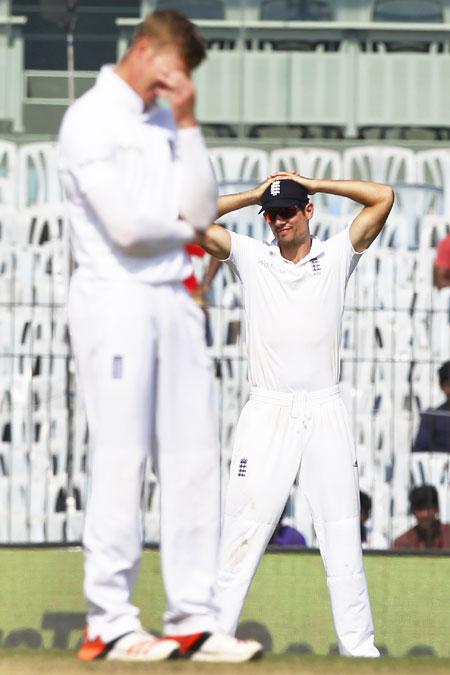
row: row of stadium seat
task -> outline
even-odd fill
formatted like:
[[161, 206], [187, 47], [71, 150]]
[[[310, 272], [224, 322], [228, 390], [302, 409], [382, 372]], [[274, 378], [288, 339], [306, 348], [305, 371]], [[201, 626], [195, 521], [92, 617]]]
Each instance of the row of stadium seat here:
[[[46, 266], [44, 254], [53, 255], [60, 241], [67, 245], [68, 229], [66, 219], [66, 210], [64, 204], [54, 202], [50, 204], [37, 204], [20, 210], [16, 207], [0, 204], [0, 241], [3, 245], [1, 255], [2, 275], [7, 277], [7, 270], [13, 263], [10, 246], [27, 246], [29, 251], [40, 251], [42, 268]], [[423, 215], [412, 223], [407, 213], [394, 213], [388, 220], [382, 232], [373, 244], [373, 248], [400, 250], [416, 249], [427, 252], [435, 248], [438, 242], [450, 233], [450, 214], [445, 216], [434, 214]], [[250, 208], [225, 216], [220, 220], [237, 232], [261, 239], [270, 238], [270, 231], [263, 217], [258, 214], [259, 208]], [[340, 231], [353, 217], [355, 210], [343, 215], [336, 215], [324, 209], [317, 208], [311, 226], [312, 233], [322, 239], [326, 239]], [[61, 264], [65, 263], [65, 271], [68, 263], [61, 254], [55, 263], [62, 272]], [[25, 253], [19, 262], [23, 264]], [[47, 266], [52, 263], [48, 259]], [[52, 241], [52, 246], [47, 245]]]
[[[280, 170], [295, 171], [310, 177], [356, 179], [364, 179], [387, 183], [396, 188], [397, 196], [397, 211], [410, 212], [412, 203], [415, 213], [425, 214], [429, 212], [444, 214], [450, 213], [450, 151], [439, 149], [415, 152], [410, 149], [396, 146], [361, 146], [349, 147], [342, 152], [320, 148], [282, 148], [267, 152], [263, 150], [250, 148], [215, 147], [210, 150], [211, 160], [222, 191], [230, 191], [260, 182], [270, 174]], [[0, 139], [0, 204], [15, 206], [20, 209], [36, 204], [49, 204], [61, 201], [62, 195], [57, 173], [57, 146], [54, 142], [17, 144]], [[346, 201], [320, 194], [315, 197], [316, 208], [334, 213], [348, 212], [352, 208]]]
[[[373, 0], [369, 2], [361, 2], [361, 9], [364, 19], [370, 17], [373, 21], [386, 22], [442, 22], [444, 18], [444, 4], [442, 0], [415, 0], [407, 2], [400, 0]], [[278, 21], [331, 21], [336, 19], [336, 3], [326, 0], [258, 0], [258, 15], [261, 20]], [[180, 11], [195, 19], [223, 20], [226, 16], [226, 3], [222, 0], [157, 0], [151, 4], [157, 9], [176, 8]]]
[[[28, 246], [5, 246], [15, 263], [4, 268], [0, 262], [0, 288], [4, 288], [0, 304], [0, 474], [4, 499], [0, 501], [0, 541], [47, 541], [77, 540], [80, 536], [88, 483], [86, 423], [82, 404], [75, 386], [63, 304], [69, 276], [67, 242], [59, 239]], [[440, 403], [436, 376], [437, 366], [449, 357], [450, 329], [448, 312], [450, 291], [439, 292], [422, 282], [431, 266], [434, 249], [430, 246], [417, 252], [374, 248], [366, 254], [350, 280], [343, 325], [342, 384], [358, 443], [362, 487], [374, 497], [373, 522], [390, 540], [408, 526], [407, 493], [413, 479], [436, 479], [428, 465], [432, 458], [410, 457], [410, 447], [418, 425], [420, 411]], [[210, 352], [218, 371], [217, 385], [221, 411], [221, 431], [224, 483], [226, 479], [238, 412], [248, 396], [240, 287], [226, 266], [221, 266], [216, 303], [210, 310], [212, 342]], [[147, 467], [144, 520], [147, 542], [158, 539], [158, 487], [150, 466]], [[314, 543], [312, 527], [301, 490], [293, 488], [294, 522], [307, 536], [309, 543]], [[440, 466], [438, 483], [444, 520], [450, 518], [448, 474], [442, 455], [434, 460], [431, 467]], [[52, 264], [40, 270], [52, 292], [39, 293], [44, 279], [30, 275], [30, 260], [44, 252]], [[20, 266], [22, 253], [29, 267]]]
[[[64, 307], [70, 270], [66, 220], [61, 202], [47, 199], [29, 206], [2, 205], [0, 215], [0, 542], [79, 540], [88, 485], [86, 419], [75, 384]], [[431, 269], [437, 241], [450, 232], [450, 220], [434, 214], [422, 218], [417, 234], [417, 250], [410, 246], [405, 214], [394, 214], [350, 280], [343, 325], [342, 384], [358, 443], [362, 487], [374, 498], [372, 519], [376, 528], [391, 540], [409, 525], [407, 494], [412, 482], [431, 481], [439, 487], [443, 520], [450, 520], [448, 457], [410, 457], [410, 447], [418, 425], [420, 411], [440, 403], [436, 375], [437, 366], [450, 357], [449, 290], [439, 292], [431, 287]], [[227, 267], [223, 265], [215, 282], [210, 315], [212, 341], [210, 352], [218, 372], [217, 384], [221, 413], [221, 431], [224, 483], [226, 478], [238, 413], [248, 394], [240, 288]], [[224, 189], [254, 184], [269, 174], [273, 154], [225, 148], [211, 150], [211, 158]], [[144, 496], [144, 525], [146, 541], [159, 540], [158, 486], [150, 464], [147, 468]], [[267, 235], [264, 221], [254, 208], [225, 218], [232, 230], [258, 237]], [[313, 231], [326, 239], [348, 224], [348, 215], [333, 215], [319, 205]], [[306, 504], [300, 489], [293, 487], [294, 521], [312, 545], [314, 538]], [[243, 168], [239, 177], [232, 167], [231, 160]], [[24, 145], [21, 158], [31, 156]], [[396, 167], [409, 165], [404, 158]]]

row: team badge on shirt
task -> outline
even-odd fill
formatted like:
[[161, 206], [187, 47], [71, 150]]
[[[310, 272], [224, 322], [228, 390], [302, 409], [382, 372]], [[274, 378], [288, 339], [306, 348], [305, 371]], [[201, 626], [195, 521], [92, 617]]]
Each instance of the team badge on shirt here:
[[245, 477], [246, 474], [248, 461], [247, 458], [241, 458], [240, 463], [239, 461], [238, 477]]
[[322, 271], [320, 262], [318, 258], [317, 257], [310, 260], [311, 264], [313, 273], [315, 276], [320, 275]]

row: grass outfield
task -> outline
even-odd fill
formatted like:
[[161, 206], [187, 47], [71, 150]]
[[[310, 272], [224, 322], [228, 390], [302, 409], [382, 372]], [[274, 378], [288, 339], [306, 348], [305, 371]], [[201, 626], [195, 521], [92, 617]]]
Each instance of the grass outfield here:
[[304, 656], [293, 655], [287, 656], [266, 656], [260, 661], [252, 663], [231, 665], [223, 664], [200, 664], [182, 661], [172, 661], [156, 664], [130, 664], [103, 661], [87, 663], [79, 662], [73, 653], [49, 652], [27, 652], [11, 650], [0, 650], [0, 675], [87, 675], [108, 673], [119, 675], [181, 675], [195, 673], [199, 675], [263, 675], [272, 674], [323, 675], [343, 674], [370, 675], [379, 673], [400, 675], [407, 674], [425, 675], [429, 673], [450, 674], [450, 660], [431, 657], [399, 658], [384, 657], [378, 660], [360, 659], [346, 659], [338, 657]]

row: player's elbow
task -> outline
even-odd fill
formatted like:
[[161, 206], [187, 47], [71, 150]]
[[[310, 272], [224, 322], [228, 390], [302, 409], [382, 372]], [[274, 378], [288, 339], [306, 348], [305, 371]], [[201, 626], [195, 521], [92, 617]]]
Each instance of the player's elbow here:
[[394, 203], [395, 199], [395, 192], [393, 188], [389, 186], [385, 186], [386, 188], [386, 198], [390, 205], [390, 207], [392, 207]]
[[395, 193], [392, 187], [386, 185], [382, 185], [380, 191], [380, 202], [382, 202], [388, 214], [390, 212], [395, 201]]
[[378, 227], [375, 236], [379, 233], [387, 221], [395, 200], [395, 194], [393, 189], [387, 185], [381, 185], [380, 184], [376, 202], [374, 205], [375, 211], [373, 212], [377, 214]]

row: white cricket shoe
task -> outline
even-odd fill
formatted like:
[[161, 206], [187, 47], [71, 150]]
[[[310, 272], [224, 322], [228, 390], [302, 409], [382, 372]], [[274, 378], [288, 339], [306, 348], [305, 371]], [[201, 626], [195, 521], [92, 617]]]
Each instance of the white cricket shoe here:
[[263, 653], [263, 647], [259, 642], [252, 640], [240, 640], [223, 632], [204, 632], [196, 634], [183, 636], [170, 636], [170, 639], [174, 639], [178, 641], [179, 645], [179, 656], [195, 661], [235, 663], [250, 661], [261, 657]]
[[90, 640], [85, 637], [78, 653], [79, 659], [87, 661], [101, 659], [142, 662], [159, 661], [165, 660], [178, 655], [179, 643], [175, 640], [164, 638], [158, 638], [141, 629], [126, 634], [119, 638], [108, 643], [104, 643], [98, 638]]

